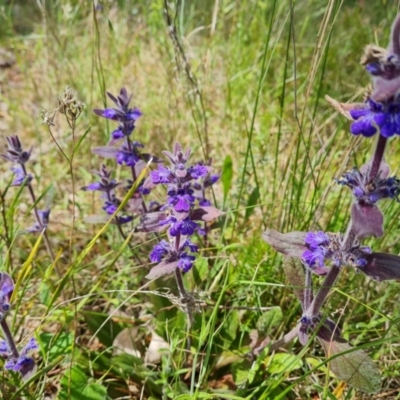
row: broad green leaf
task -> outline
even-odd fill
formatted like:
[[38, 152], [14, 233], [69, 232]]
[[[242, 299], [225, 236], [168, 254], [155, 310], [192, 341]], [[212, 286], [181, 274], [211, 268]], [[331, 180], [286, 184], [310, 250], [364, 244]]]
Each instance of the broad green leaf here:
[[233, 364], [231, 369], [234, 381], [237, 386], [241, 386], [245, 385], [247, 381], [248, 381], [250, 376], [252, 376], [251, 372], [252, 362], [248, 360], [241, 361], [243, 362]]
[[332, 341], [328, 341], [318, 337], [323, 347], [327, 357], [333, 357], [329, 362], [329, 367], [338, 379], [345, 381], [348, 384], [358, 390], [368, 393], [375, 393], [379, 391], [380, 387], [380, 371], [369, 356], [362, 350], [357, 350], [351, 351], [353, 348], [348, 342], [341, 338], [336, 338]]
[[269, 356], [265, 359], [265, 363], [268, 367], [268, 372], [271, 374], [278, 374], [290, 372], [297, 369], [301, 368], [303, 366], [303, 362], [299, 358], [298, 356], [293, 355], [286, 353], [276, 353], [276, 354]]
[[283, 315], [282, 311], [280, 307], [275, 307], [265, 312], [264, 312], [258, 320], [256, 326], [258, 331], [263, 332], [268, 332], [272, 329], [276, 327], [281, 323], [283, 316]]
[[118, 324], [112, 320], [109, 315], [101, 313], [88, 311], [82, 311], [85, 320], [88, 325], [91, 332], [97, 336], [101, 343], [108, 347], [111, 347], [115, 338], [122, 330], [125, 327], [119, 324]]
[[107, 399], [107, 389], [103, 386], [101, 384], [95, 383], [89, 383], [91, 384], [86, 385], [83, 391], [83, 396], [87, 397], [88, 399], [95, 400], [103, 400]]
[[84, 371], [78, 366], [74, 366], [73, 368], [67, 371], [64, 375], [61, 380], [61, 390], [59, 394], [59, 400], [104, 400], [108, 399], [107, 393], [107, 389], [99, 383], [88, 383], [88, 378]]
[[64, 357], [72, 351], [73, 338], [73, 334], [69, 332], [62, 332], [57, 335], [50, 334], [45, 332], [40, 334], [40, 340], [41, 348], [48, 358], [50, 362], [58, 356], [63, 355]]
[[223, 194], [224, 200], [223, 202], [225, 203], [226, 198], [229, 191], [232, 183], [233, 173], [233, 168], [232, 159], [229, 155], [225, 157], [222, 169], [221, 177], [221, 181], [223, 186]]

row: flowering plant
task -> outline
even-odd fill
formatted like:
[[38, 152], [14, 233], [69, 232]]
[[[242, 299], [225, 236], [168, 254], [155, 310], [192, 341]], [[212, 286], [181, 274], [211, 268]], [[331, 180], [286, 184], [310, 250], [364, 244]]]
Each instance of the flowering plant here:
[[[350, 130], [353, 135], [361, 135], [367, 138], [377, 135], [377, 142], [372, 158], [359, 169], [355, 168], [343, 174], [337, 183], [351, 188], [353, 199], [350, 222], [345, 234], [319, 231], [279, 233], [269, 228], [263, 235], [264, 240], [277, 251], [285, 255], [284, 268], [287, 277], [292, 285], [303, 288], [295, 290], [304, 312], [295, 328], [279, 341], [270, 345], [270, 350], [286, 344], [297, 336], [303, 345], [308, 343], [310, 331], [314, 333], [321, 342], [328, 356], [338, 355], [330, 366], [336, 375], [358, 389], [372, 393], [379, 390], [379, 372], [376, 367], [363, 351], [355, 350], [349, 355], [340, 355], [352, 347], [340, 335], [340, 330], [334, 322], [321, 314], [320, 310], [343, 266], [350, 266], [377, 281], [396, 279], [400, 279], [400, 256], [375, 252], [369, 247], [361, 245], [361, 240], [371, 237], [379, 237], [383, 235], [383, 215], [377, 204], [384, 199], [392, 199], [399, 200], [400, 180], [395, 176], [390, 176], [390, 170], [384, 159], [384, 154], [390, 137], [400, 134], [400, 105], [398, 93], [400, 89], [400, 15], [393, 24], [390, 45], [387, 50], [367, 45], [362, 61], [368, 73], [372, 76], [373, 88], [363, 104], [342, 104], [328, 97], [328, 101], [340, 112], [352, 121]], [[312, 273], [326, 277], [324, 282], [314, 297], [312, 291]], [[300, 265], [295, 259], [302, 261]], [[261, 351], [261, 346], [256, 352]]]

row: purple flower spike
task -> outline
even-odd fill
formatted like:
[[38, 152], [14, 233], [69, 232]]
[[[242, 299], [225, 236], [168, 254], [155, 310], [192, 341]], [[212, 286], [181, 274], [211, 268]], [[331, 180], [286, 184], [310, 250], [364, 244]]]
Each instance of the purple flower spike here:
[[372, 180], [368, 180], [368, 171], [364, 173], [362, 170], [367, 168], [362, 168], [359, 171], [356, 167], [342, 175], [342, 178], [337, 180], [337, 183], [343, 185], [348, 186], [352, 191], [358, 203], [369, 205], [373, 205], [378, 201], [382, 199], [389, 198], [399, 201], [400, 189], [400, 180], [396, 176], [387, 178], [387, 174], [380, 171], [379, 175]]
[[124, 136], [129, 136], [132, 132], [134, 128], [134, 123], [142, 114], [139, 109], [135, 108], [129, 108], [129, 104], [132, 96], [128, 96], [126, 89], [122, 88], [119, 95], [116, 97], [109, 93], [107, 93], [111, 100], [116, 104], [117, 108], [108, 108], [103, 110], [99, 109], [93, 110], [96, 114], [105, 118], [116, 121], [121, 122], [120, 129]]
[[22, 165], [26, 163], [29, 159], [31, 155], [32, 147], [29, 151], [25, 151], [23, 148], [19, 138], [16, 134], [12, 136], [6, 137], [8, 143], [8, 149], [6, 153], [0, 154], [0, 156], [10, 162]]
[[182, 271], [186, 273], [187, 272], [192, 268], [195, 258], [196, 257], [192, 255], [188, 255], [188, 254], [184, 252], [182, 253], [181, 254], [178, 263], [178, 267], [182, 269]]

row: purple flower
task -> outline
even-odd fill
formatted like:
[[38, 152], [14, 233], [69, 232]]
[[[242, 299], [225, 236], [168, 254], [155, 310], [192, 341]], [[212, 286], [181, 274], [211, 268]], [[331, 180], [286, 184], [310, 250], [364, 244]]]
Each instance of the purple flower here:
[[195, 260], [195, 256], [187, 254], [188, 253], [184, 252], [180, 254], [180, 255], [178, 263], [178, 267], [182, 269], [182, 271], [186, 273], [187, 272], [192, 268], [194, 260]]
[[23, 169], [20, 165], [16, 165], [10, 168], [10, 170], [14, 172], [14, 179], [12, 183], [12, 186], [20, 186], [25, 183], [29, 183], [33, 180], [32, 175], [28, 174], [25, 174], [24, 170]]
[[140, 159], [140, 158], [135, 150], [131, 151], [124, 149], [122, 149], [117, 152], [115, 157], [118, 164], [122, 165], [125, 164], [128, 166], [134, 167], [136, 164]]
[[346, 265], [352, 266], [358, 268], [366, 264], [365, 257], [372, 252], [368, 246], [360, 246], [359, 242], [354, 242], [353, 246], [348, 250], [342, 249], [342, 238], [340, 234], [327, 233], [320, 231], [316, 232], [308, 232], [305, 237], [304, 241], [307, 248], [302, 254], [301, 259], [305, 265], [318, 274], [326, 274], [325, 263], [330, 260], [332, 266], [339, 267]]
[[193, 166], [188, 169], [188, 173], [190, 174], [193, 179], [197, 179], [203, 177], [205, 177], [208, 173], [208, 168], [205, 166], [197, 164]]
[[133, 216], [120, 216], [115, 218], [117, 218], [117, 221], [120, 226], [121, 225], [131, 222], [134, 219]]
[[1, 340], [0, 343], [0, 356], [4, 358], [5, 358], [9, 357], [10, 353], [10, 351], [8, 347], [7, 342], [5, 340]]
[[125, 134], [124, 135], [124, 131], [122, 127], [119, 127], [112, 132], [112, 137], [114, 140], [118, 140], [124, 138]]
[[131, 121], [135, 121], [143, 114], [137, 108], [129, 109], [129, 104], [132, 96], [128, 96], [126, 89], [122, 88], [119, 95], [116, 97], [111, 94], [107, 92], [107, 94], [112, 101], [116, 104], [117, 108], [108, 108], [103, 110], [97, 109], [94, 110], [95, 113], [108, 119], [115, 120], [122, 122]]
[[183, 220], [179, 221], [173, 222], [171, 225], [169, 232], [171, 236], [175, 237], [179, 235], [179, 234], [187, 236], [189, 236], [193, 235], [198, 227], [198, 224], [193, 221], [188, 217]]
[[165, 167], [161, 165], [159, 165], [157, 170], [153, 171], [151, 171], [150, 175], [151, 179], [154, 184], [163, 184], [168, 183], [170, 182], [171, 174], [171, 170], [167, 167]]
[[162, 258], [166, 255], [173, 251], [172, 250], [171, 245], [166, 241], [161, 239], [160, 243], [154, 246], [153, 249], [150, 254], [150, 260], [153, 262], [161, 262]]
[[329, 243], [329, 239], [328, 235], [324, 232], [323, 231], [320, 231], [316, 232], [307, 232], [305, 239], [305, 242], [311, 250], [315, 250], [319, 248], [321, 244], [327, 244]]
[[186, 239], [184, 243], [183, 243], [181, 247], [182, 249], [189, 248], [189, 250], [193, 253], [197, 253], [198, 251], [198, 246], [193, 243], [190, 239]]
[[349, 187], [352, 191], [356, 199], [366, 204], [372, 205], [381, 199], [390, 198], [399, 201], [400, 189], [400, 179], [394, 176], [389, 178], [381, 177], [381, 174], [369, 182], [366, 175], [356, 168], [346, 172], [342, 175], [341, 179], [337, 179], [337, 183]]
[[[4, 364], [5, 369], [12, 370], [16, 372], [20, 372], [24, 376], [32, 372], [35, 368], [35, 362], [33, 358], [28, 355], [32, 350], [38, 349], [37, 341], [33, 338], [31, 338], [27, 345], [23, 349], [20, 354], [18, 358], [13, 357], [11, 353], [7, 344], [3, 345], [3, 347], [8, 353], [9, 360]], [[6, 356], [8, 354], [4, 353]]]
[[38, 210], [37, 212], [39, 217], [40, 223], [36, 222], [34, 225], [27, 229], [27, 231], [32, 233], [37, 232], [42, 232], [43, 230], [44, 229], [48, 227], [49, 222], [50, 210], [48, 209], [46, 210]]
[[8, 161], [22, 165], [26, 163], [29, 159], [32, 151], [32, 147], [29, 151], [25, 151], [22, 147], [19, 137], [17, 135], [13, 135], [6, 138], [8, 146], [8, 150], [4, 153], [0, 154], [2, 158], [6, 159]]
[[182, 191], [181, 192], [168, 198], [168, 203], [173, 206], [174, 210], [177, 212], [189, 212], [192, 206], [194, 205], [195, 197], [190, 194], [190, 190], [189, 193], [184, 193], [186, 192]]
[[100, 182], [95, 182], [81, 188], [82, 190], [89, 191], [99, 191], [107, 193], [111, 193], [119, 184], [115, 179], [111, 179], [111, 173], [104, 164], [102, 164], [99, 171], [94, 171], [94, 173], [100, 177]]
[[118, 208], [119, 204], [116, 204], [117, 200], [116, 199], [113, 201], [105, 201], [105, 203], [103, 207], [103, 210], [106, 211], [107, 214], [110, 215], [114, 214]]
[[302, 257], [302, 261], [308, 265], [311, 269], [318, 268], [320, 268], [324, 266], [325, 254], [324, 250], [320, 248], [316, 248], [318, 249], [310, 250], [305, 250], [303, 253]]
[[400, 107], [399, 98], [395, 98], [394, 102], [379, 103], [370, 98], [366, 102], [364, 108], [351, 110], [350, 113], [355, 122], [352, 123], [350, 130], [355, 136], [360, 134], [366, 137], [373, 136], [377, 131], [378, 127], [381, 135], [387, 138], [391, 137], [396, 134], [400, 136]]
[[23, 349], [20, 353], [25, 355], [30, 351], [38, 349], [39, 347], [36, 340], [33, 338], [31, 338], [28, 343]]

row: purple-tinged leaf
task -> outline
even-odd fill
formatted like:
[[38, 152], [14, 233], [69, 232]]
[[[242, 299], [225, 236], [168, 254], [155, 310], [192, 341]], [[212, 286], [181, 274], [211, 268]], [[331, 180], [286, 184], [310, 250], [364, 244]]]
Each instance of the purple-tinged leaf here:
[[37, 366], [33, 359], [29, 359], [32, 361], [24, 364], [19, 370], [20, 374], [21, 373], [23, 381], [27, 381], [35, 374], [37, 370]]
[[[383, 160], [382, 160], [380, 165], [378, 174], [377, 174], [380, 179], [385, 179], [389, 177], [390, 172], [390, 168], [388, 164]], [[368, 162], [364, 164], [360, 167], [360, 171], [364, 177], [368, 177], [369, 176], [369, 172], [372, 166], [373, 161], [372, 157]]]
[[144, 188], [149, 189], [153, 189], [156, 185], [153, 181], [151, 177], [152, 176], [148, 176], [144, 182], [143, 185]]
[[[304, 307], [305, 293], [305, 286], [306, 276], [304, 267], [300, 261], [301, 260], [291, 257], [284, 257], [282, 266], [287, 279], [297, 298], [300, 302], [304, 311]], [[311, 297], [310, 302], [313, 301]]]
[[326, 318], [323, 322], [327, 329], [329, 329], [331, 332], [330, 338], [332, 336], [332, 332], [336, 333], [334, 334], [340, 336], [341, 334], [341, 330], [335, 322], [328, 318]]
[[116, 97], [109, 92], [106, 92], [110, 99], [117, 105], [118, 105], [118, 101]]
[[355, 234], [357, 239], [361, 240], [372, 236], [379, 237], [383, 235], [383, 217], [382, 213], [378, 207], [374, 205], [370, 205], [359, 203], [354, 203], [352, 207], [351, 213], [352, 219], [352, 228]]
[[205, 207], [198, 208], [192, 211], [189, 217], [193, 220], [201, 220], [207, 222], [211, 221], [225, 214], [225, 213], [216, 208], [212, 206], [203, 206]]
[[301, 345], [305, 346], [308, 342], [309, 336], [307, 332], [307, 328], [302, 326], [300, 326], [298, 333], [298, 338]]
[[126, 212], [131, 213], [138, 214], [142, 212], [143, 210], [142, 203], [142, 199], [139, 197], [135, 198], [133, 198], [129, 199], [127, 204], [124, 209], [125, 209]]
[[270, 244], [275, 250], [279, 252], [288, 256], [296, 257], [301, 258], [303, 253], [307, 248], [305, 244], [305, 240], [306, 232], [293, 232], [282, 234], [272, 229], [268, 229], [262, 234], [263, 240]]
[[182, 153], [182, 147], [180, 143], [178, 142], [177, 142], [174, 144], [173, 151], [174, 156], [176, 156], [180, 153]]
[[92, 149], [92, 153], [93, 153], [102, 157], [107, 158], [115, 158], [116, 154], [121, 151], [117, 148], [108, 146], [100, 146], [102, 147], [97, 147]]
[[140, 220], [140, 222], [136, 228], [135, 227], [135, 231], [140, 232], [153, 232], [166, 230], [168, 228], [168, 224], [160, 225], [161, 222], [165, 221], [168, 217], [167, 213], [163, 212], [152, 212], [143, 215]]
[[373, 78], [374, 84], [374, 89], [371, 97], [374, 101], [379, 102], [384, 102], [397, 94], [400, 90], [400, 77], [397, 77], [391, 80], [388, 80], [378, 76]]
[[400, 256], [390, 254], [382, 253], [372, 253], [366, 257], [367, 263], [365, 266], [359, 268], [359, 270], [371, 278], [377, 281], [394, 280], [400, 280]]
[[166, 151], [162, 151], [163, 154], [168, 157], [172, 164], [175, 164], [175, 160], [174, 156], [171, 152], [164, 150]]
[[345, 382], [356, 389], [368, 393], [375, 393], [379, 391], [380, 387], [380, 371], [368, 355], [362, 350], [354, 349], [352, 352], [353, 347], [344, 339], [336, 333], [332, 332], [329, 328], [322, 326], [318, 331], [317, 336], [324, 349], [327, 358], [331, 358], [329, 362], [330, 368], [337, 378]]
[[400, 58], [400, 14], [399, 14], [394, 22], [392, 26], [390, 38], [390, 42], [388, 48], [388, 52], [389, 54], [393, 54]]
[[174, 272], [177, 267], [178, 263], [178, 261], [171, 262], [163, 261], [162, 262], [155, 266], [150, 270], [149, 274], [145, 276], [145, 278], [150, 280], [158, 278], [165, 275], [168, 275]]

